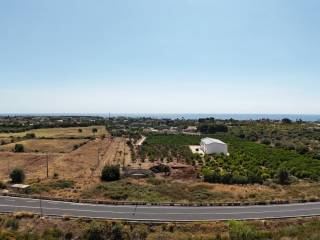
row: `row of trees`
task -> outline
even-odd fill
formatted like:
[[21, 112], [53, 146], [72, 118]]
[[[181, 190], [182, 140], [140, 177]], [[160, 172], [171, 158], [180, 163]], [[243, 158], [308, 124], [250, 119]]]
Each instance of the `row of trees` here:
[[220, 132], [228, 132], [228, 127], [226, 125], [218, 124], [201, 124], [198, 128], [199, 131], [204, 134], [212, 134]]
[[[262, 184], [265, 179], [262, 174], [250, 172], [249, 173], [245, 175], [241, 175], [238, 173], [221, 173], [221, 171], [204, 171], [203, 173], [204, 181], [206, 182], [213, 183], [234, 184], [253, 184], [257, 183]], [[275, 179], [276, 182], [283, 185], [289, 184], [290, 180], [290, 174], [288, 170], [284, 168], [279, 168]]]

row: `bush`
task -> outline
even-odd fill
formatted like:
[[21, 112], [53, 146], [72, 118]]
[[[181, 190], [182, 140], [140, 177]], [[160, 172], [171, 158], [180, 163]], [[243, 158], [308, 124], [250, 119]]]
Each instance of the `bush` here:
[[19, 227], [19, 221], [16, 219], [8, 219], [5, 226], [7, 227], [5, 228], [11, 228], [13, 230], [17, 230]]
[[73, 237], [73, 233], [71, 232], [67, 232], [65, 235], [65, 240], [71, 240]]
[[292, 122], [293, 121], [287, 118], [283, 118], [282, 121], [283, 124], [291, 124]]
[[121, 240], [125, 239], [125, 234], [123, 230], [123, 226], [122, 225], [117, 223], [118, 224], [115, 224], [112, 228], [112, 234], [111, 239], [114, 240]]
[[266, 145], [270, 145], [271, 144], [271, 140], [266, 138], [262, 140], [261, 143]]
[[12, 183], [20, 183], [24, 182], [25, 178], [25, 175], [23, 170], [19, 168], [15, 168], [15, 170], [14, 168], [10, 174], [10, 176]]
[[69, 180], [61, 180], [63, 179], [56, 181], [49, 184], [49, 186], [55, 189], [59, 189], [72, 188], [74, 186], [74, 182]]
[[5, 189], [6, 188], [6, 184], [1, 181], [0, 182], [0, 189]]
[[278, 171], [277, 175], [277, 179], [279, 183], [284, 185], [289, 183], [289, 171], [288, 173], [287, 169], [283, 168], [280, 168]]
[[23, 144], [15, 144], [15, 146], [13, 150], [13, 151], [17, 153], [20, 152], [24, 152], [24, 148]]
[[101, 176], [101, 180], [104, 181], [115, 181], [120, 179], [120, 169], [119, 165], [112, 165], [108, 166], [105, 166], [102, 171]]
[[232, 221], [230, 221], [229, 224], [229, 234], [230, 240], [252, 240], [261, 239], [261, 238], [256, 230], [252, 227], [244, 222]]
[[43, 234], [42, 237], [42, 239], [62, 239], [60, 238], [64, 235], [63, 234], [62, 230], [56, 227], [54, 227], [52, 228], [46, 229]]
[[102, 224], [95, 221], [92, 221], [86, 231], [86, 239], [91, 240], [103, 240], [105, 239], [104, 235], [105, 236], [106, 229], [105, 228]]
[[32, 139], [36, 137], [35, 133], [27, 133], [25, 136], [26, 139]]
[[151, 167], [150, 170], [155, 173], [170, 173], [171, 171], [169, 166], [164, 164], [157, 164], [159, 165], [153, 166]]

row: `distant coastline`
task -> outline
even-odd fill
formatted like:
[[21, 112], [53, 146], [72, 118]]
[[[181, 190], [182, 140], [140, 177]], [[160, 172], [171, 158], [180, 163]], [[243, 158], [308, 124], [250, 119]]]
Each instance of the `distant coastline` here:
[[[284, 118], [288, 118], [294, 121], [300, 119], [304, 121], [320, 121], [320, 114], [213, 114], [215, 113], [209, 114], [198, 114], [194, 113], [188, 114], [180, 114], [158, 113], [110, 113], [111, 117], [121, 117], [119, 116], [128, 117], [146, 117], [158, 119], [188, 119], [192, 120], [202, 118], [209, 118], [211, 117], [217, 119], [225, 119], [246, 120], [257, 120], [261, 119], [280, 120]], [[108, 117], [109, 115], [108, 113], [45, 113], [41, 114], [37, 113], [4, 113], [0, 115], [1, 116], [95, 116]]]

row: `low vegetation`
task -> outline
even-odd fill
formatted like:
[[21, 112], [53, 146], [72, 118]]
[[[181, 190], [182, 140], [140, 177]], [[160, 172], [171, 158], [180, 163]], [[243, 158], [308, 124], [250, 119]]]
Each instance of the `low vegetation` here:
[[234, 221], [215, 223], [169, 223], [155, 224], [133, 223], [114, 221], [86, 220], [82, 219], [73, 220], [63, 219], [40, 219], [39, 216], [32, 214], [22, 214], [20, 215], [4, 215], [0, 216], [0, 239], [7, 240], [20, 239], [41, 240], [39, 239], [56, 240], [69, 240], [73, 239], [94, 240], [180, 240], [191, 239], [214, 240], [262, 240], [271, 239], [280, 240], [284, 239], [291, 240], [308, 240], [319, 239], [320, 235], [320, 218], [304, 219], [271, 220], [263, 221]]

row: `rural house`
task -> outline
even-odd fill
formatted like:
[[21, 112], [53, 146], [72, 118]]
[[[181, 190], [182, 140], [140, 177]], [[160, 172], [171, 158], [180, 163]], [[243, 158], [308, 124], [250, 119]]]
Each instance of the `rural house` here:
[[214, 154], [214, 153], [218, 154], [222, 153], [226, 155], [228, 155], [228, 149], [227, 144], [223, 142], [220, 140], [212, 138], [202, 138], [201, 141], [200, 146], [204, 153], [209, 154]]

